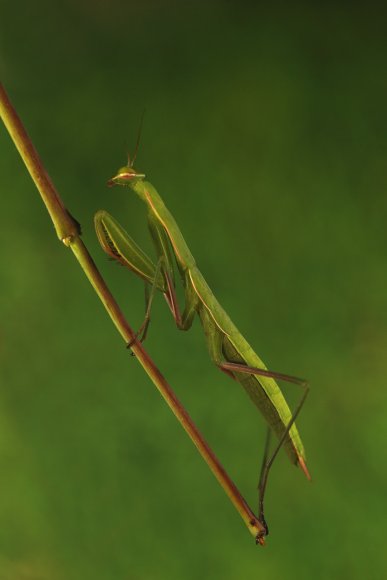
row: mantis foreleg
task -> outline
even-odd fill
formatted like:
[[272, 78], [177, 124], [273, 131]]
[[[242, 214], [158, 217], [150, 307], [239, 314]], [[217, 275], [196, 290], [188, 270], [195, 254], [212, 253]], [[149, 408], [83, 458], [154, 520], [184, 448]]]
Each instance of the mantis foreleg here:
[[185, 307], [182, 315], [179, 307], [175, 287], [174, 254], [165, 230], [154, 220], [152, 215], [148, 216], [149, 228], [158, 259], [156, 267], [152, 261], [113, 217], [102, 209], [95, 216], [95, 224], [98, 237], [102, 247], [109, 256], [124, 265], [135, 274], [144, 280], [147, 288], [151, 285], [151, 289], [146, 299], [146, 311], [144, 320], [136, 334], [136, 338], [127, 346], [131, 346], [138, 336], [140, 341], [145, 341], [150, 321], [151, 308], [156, 290], [162, 291], [169, 306], [177, 327], [181, 330], [188, 330], [191, 326], [196, 311], [197, 297], [190, 284], [184, 284], [184, 274], [182, 278], [185, 293]]

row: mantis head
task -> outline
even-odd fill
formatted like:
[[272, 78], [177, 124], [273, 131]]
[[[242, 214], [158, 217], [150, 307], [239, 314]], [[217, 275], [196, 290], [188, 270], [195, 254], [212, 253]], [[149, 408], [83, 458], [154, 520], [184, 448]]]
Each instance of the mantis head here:
[[131, 187], [135, 186], [139, 182], [145, 179], [145, 174], [136, 171], [133, 166], [135, 162], [137, 155], [139, 147], [143, 119], [144, 115], [144, 111], [143, 111], [140, 122], [134, 154], [132, 160], [128, 153], [128, 158], [127, 165], [120, 168], [115, 176], [111, 178], [108, 182], [108, 186], [119, 185]]
[[129, 162], [128, 165], [120, 168], [115, 176], [111, 178], [108, 182], [108, 186], [119, 185], [132, 187], [136, 183], [143, 180], [145, 178], [145, 174], [137, 172]]
[[133, 166], [135, 162], [137, 155], [140, 141], [142, 124], [144, 115], [144, 111], [143, 111], [138, 132], [136, 145], [133, 157], [131, 158], [128, 153], [128, 158], [127, 165], [120, 168], [115, 176], [111, 178], [108, 182], [108, 186], [119, 185], [125, 186], [132, 187], [145, 178], [145, 174], [136, 171]]

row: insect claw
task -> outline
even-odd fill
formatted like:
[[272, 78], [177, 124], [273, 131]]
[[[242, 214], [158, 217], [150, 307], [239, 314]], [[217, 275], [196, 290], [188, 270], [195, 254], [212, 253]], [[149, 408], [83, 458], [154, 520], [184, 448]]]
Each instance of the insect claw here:
[[265, 545], [265, 540], [263, 535], [257, 534], [256, 539], [255, 537], [256, 545], [260, 544], [263, 548]]

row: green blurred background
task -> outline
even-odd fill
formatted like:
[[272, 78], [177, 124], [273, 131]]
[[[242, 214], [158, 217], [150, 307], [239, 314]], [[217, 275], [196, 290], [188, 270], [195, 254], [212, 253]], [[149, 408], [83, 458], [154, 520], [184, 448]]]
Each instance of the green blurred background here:
[[[131, 358], [71, 253], [57, 241], [46, 211], [6, 131], [1, 127], [0, 332], [1, 384], [0, 441], [0, 579], [45, 580], [83, 579], [146, 580], [215, 578], [219, 579], [386, 578], [385, 524], [386, 520], [387, 353], [387, 95], [385, 14], [370, 5], [271, 3], [257, 8], [246, 2], [109, 1], [69, 0], [65, 3], [37, 1], [33, 3], [1, 2], [0, 68], [4, 83], [67, 207], [82, 224], [84, 239], [134, 328], [142, 323], [143, 283], [106, 260], [95, 239], [92, 218], [97, 209], [106, 208], [119, 218], [140, 244], [151, 251], [142, 203], [123, 190], [109, 190], [105, 183], [133, 148], [142, 111], [146, 113], [137, 165], [156, 187], [175, 216], [203, 272], [218, 298], [269, 368], [309, 378], [313, 389], [298, 422], [305, 443], [313, 482], [309, 485], [282, 453], [271, 474], [265, 511], [271, 531], [266, 549], [256, 548], [242, 521], [135, 359]], [[147, 348], [251, 504], [256, 506], [256, 488], [265, 427], [242, 390], [210, 364], [199, 323], [188, 334], [177, 332], [164, 302], [157, 299]], [[301, 393], [284, 384], [287, 396], [294, 404]]]

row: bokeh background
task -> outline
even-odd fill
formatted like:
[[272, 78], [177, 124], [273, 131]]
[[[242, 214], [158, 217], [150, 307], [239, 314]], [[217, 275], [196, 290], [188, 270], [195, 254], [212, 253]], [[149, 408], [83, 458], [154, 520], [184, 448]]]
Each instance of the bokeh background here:
[[[109, 190], [105, 183], [133, 148], [142, 111], [146, 111], [137, 167], [145, 172], [170, 207], [215, 294], [269, 368], [309, 378], [312, 392], [298, 421], [314, 481], [310, 485], [281, 453], [270, 477], [265, 511], [271, 531], [266, 549], [257, 548], [231, 504], [135, 359], [127, 351], [71, 253], [58, 243], [44, 207], [5, 129], [1, 127], [0, 330], [0, 579], [195, 580], [199, 578], [373, 579], [386, 578], [387, 294], [387, 45], [384, 13], [368, 4], [269, 3], [260, 6], [236, 1], [112, 1], [69, 0], [64, 3], [39, 0], [33, 3], [1, 2], [0, 68], [4, 83], [67, 207], [82, 224], [84, 240], [134, 328], [141, 324], [143, 312], [143, 283], [107, 260], [95, 240], [92, 217], [97, 209], [106, 208], [123, 222], [136, 240], [151, 252], [142, 203], [124, 190]], [[256, 488], [265, 430], [262, 420], [241, 389], [211, 366], [198, 322], [189, 334], [177, 332], [164, 302], [158, 298], [146, 346], [253, 507], [257, 502]], [[285, 394], [294, 405], [301, 393], [284, 384]]]

